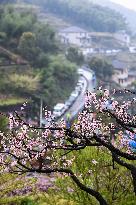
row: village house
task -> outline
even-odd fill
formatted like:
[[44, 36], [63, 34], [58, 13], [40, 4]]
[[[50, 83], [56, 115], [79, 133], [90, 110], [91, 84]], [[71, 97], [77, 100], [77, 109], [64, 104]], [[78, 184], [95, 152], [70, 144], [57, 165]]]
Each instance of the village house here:
[[58, 32], [58, 36], [59, 36], [62, 43], [67, 44], [73, 44], [82, 47], [90, 47], [94, 38], [109, 38], [113, 39], [113, 38], [117, 40], [121, 45], [128, 46], [130, 45], [130, 37], [126, 32], [125, 30], [122, 30], [115, 33], [95, 32], [89, 32], [81, 28], [74, 26], [69, 27], [64, 29], [62, 29]]
[[114, 34], [114, 38], [118, 41], [124, 46], [125, 46], [129, 47], [130, 43], [130, 37], [126, 32], [125, 30], [120, 30], [122, 31], [119, 31]]
[[132, 70], [128, 70], [128, 68], [127, 64], [123, 62], [118, 60], [114, 60], [112, 63], [112, 64], [114, 68], [114, 73], [112, 77], [112, 80], [118, 84], [121, 85], [119, 86], [124, 88], [130, 85], [135, 81], [136, 81], [136, 72]]
[[129, 81], [133, 82], [136, 81], [136, 70], [132, 70], [134, 69], [130, 70], [129, 69], [128, 76]]
[[124, 46], [129, 47], [130, 43], [130, 36], [125, 32], [127, 31], [122, 30], [115, 33], [103, 32], [89, 32], [79, 27], [73, 26], [62, 29], [58, 32], [58, 36], [61, 42], [66, 45], [68, 46], [69, 45], [77, 46], [85, 57], [86, 56], [93, 54], [91, 53], [101, 53], [110, 54], [119, 52], [119, 49], [114, 50], [111, 46], [111, 50], [108, 46], [108, 50], [103, 49], [100, 45], [96, 47], [97, 43], [97, 42], [101, 41], [101, 42], [106, 40], [104, 39], [107, 39], [112, 42], [116, 40], [120, 45], [120, 46]]
[[75, 26], [71, 26], [73, 27], [69, 27], [65, 29], [60, 30], [58, 34], [58, 35], [60, 38], [61, 42], [68, 45], [69, 44], [75, 45], [79, 47], [87, 47], [91, 45], [91, 38], [90, 33], [83, 29]]

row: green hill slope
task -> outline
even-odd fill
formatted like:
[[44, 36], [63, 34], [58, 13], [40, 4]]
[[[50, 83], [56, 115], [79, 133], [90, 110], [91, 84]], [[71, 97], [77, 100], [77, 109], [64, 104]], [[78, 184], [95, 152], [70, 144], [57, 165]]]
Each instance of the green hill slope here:
[[[12, 6], [5, 6], [0, 7], [1, 11], [0, 16], [0, 34], [2, 34], [0, 37], [0, 102], [1, 100], [0, 106], [8, 106], [12, 104], [20, 103], [26, 99], [34, 101], [35, 106], [39, 107], [38, 103], [39, 103], [41, 96], [46, 106], [50, 105], [50, 108], [59, 101], [63, 101], [69, 96], [75, 85], [77, 78], [77, 68], [75, 64], [67, 60], [60, 48], [60, 44], [55, 37], [55, 31], [51, 26], [38, 21], [37, 16], [33, 12], [26, 10], [24, 6], [19, 8]], [[61, 86], [65, 83], [65, 87]]]
[[105, 6], [111, 9], [113, 9], [118, 12], [125, 17], [128, 23], [130, 28], [133, 33], [136, 33], [136, 12], [133, 10], [127, 8], [120, 5], [107, 0], [89, 0], [89, 1], [100, 5], [101, 6]]
[[47, 12], [48, 12], [52, 13], [66, 21], [70, 23], [75, 24], [79, 26], [87, 29], [91, 31], [111, 32], [115, 32], [122, 29], [127, 29], [127, 26], [124, 18], [117, 12], [108, 8], [104, 8], [104, 7], [94, 4], [93, 4], [86, 0], [38, 0], [32, 1], [34, 0], [24, 0], [25, 2], [34, 4], [35, 3], [38, 5], [42, 6], [43, 9]]

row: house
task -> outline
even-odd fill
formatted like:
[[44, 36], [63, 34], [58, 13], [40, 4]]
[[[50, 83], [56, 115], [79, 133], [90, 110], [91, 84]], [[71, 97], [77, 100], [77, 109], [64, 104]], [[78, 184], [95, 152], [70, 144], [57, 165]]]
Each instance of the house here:
[[69, 27], [65, 29], [63, 29], [58, 32], [58, 36], [59, 36], [62, 43], [67, 44], [71, 44], [81, 47], [87, 47], [91, 45], [91, 38], [90, 33], [83, 29], [75, 26], [70, 26], [72, 27]]
[[132, 70], [134, 69], [130, 70], [129, 69], [128, 76], [130, 82], [131, 80], [132, 84], [135, 80], [136, 82], [136, 70]]
[[127, 64], [123, 62], [118, 60], [114, 60], [112, 63], [112, 65], [114, 68], [114, 73], [112, 77], [112, 80], [118, 84], [121, 86], [119, 87], [126, 87], [132, 83], [132, 82], [133, 81], [129, 80], [128, 73], [128, 69]]
[[126, 32], [125, 30], [120, 30], [122, 31], [119, 31], [114, 34], [114, 38], [118, 41], [124, 46], [129, 46], [130, 44], [130, 37]]
[[95, 53], [94, 48], [88, 47], [83, 47], [80, 49], [83, 55], [86, 56], [90, 54], [91, 54]]

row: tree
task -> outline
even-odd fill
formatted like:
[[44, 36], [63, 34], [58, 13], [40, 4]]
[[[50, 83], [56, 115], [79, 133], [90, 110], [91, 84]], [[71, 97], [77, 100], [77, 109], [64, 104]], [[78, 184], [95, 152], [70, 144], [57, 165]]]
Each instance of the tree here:
[[[32, 172], [43, 173], [54, 173], [59, 172], [64, 176], [66, 175], [71, 177], [79, 189], [92, 196], [98, 201], [100, 205], [105, 205], [109, 204], [109, 200], [104, 198], [106, 192], [99, 187], [103, 186], [104, 181], [100, 180], [99, 184], [96, 180], [86, 181], [86, 177], [81, 180], [79, 176], [80, 170], [74, 168], [76, 163], [74, 155], [80, 151], [88, 149], [93, 150], [97, 146], [101, 157], [103, 152], [110, 158], [107, 162], [111, 161], [110, 169], [114, 170], [117, 166], [126, 168], [129, 172], [125, 174], [127, 177], [130, 171], [131, 178], [126, 179], [131, 181], [132, 176], [132, 180], [133, 190], [136, 195], [136, 167], [135, 162], [136, 158], [134, 145], [135, 139], [135, 135], [136, 121], [135, 114], [131, 115], [128, 111], [132, 104], [136, 103], [135, 97], [128, 101], [117, 101], [115, 97], [119, 91], [113, 91], [110, 95], [108, 90], [100, 90], [99, 95], [96, 93], [87, 93], [85, 107], [82, 113], [78, 115], [78, 120], [68, 130], [65, 126], [65, 122], [63, 121], [57, 123], [51, 122], [50, 126], [44, 127], [36, 127], [27, 123], [15, 112], [16, 116], [10, 115], [9, 119], [10, 123], [11, 135], [3, 135], [1, 143], [2, 143], [1, 155], [0, 156], [3, 163], [2, 166], [3, 171], [8, 168], [9, 172], [20, 173]], [[98, 163], [96, 159], [93, 159], [89, 167], [84, 167], [83, 173], [84, 171], [87, 175], [91, 172], [87, 169]], [[126, 184], [120, 184], [123, 193], [129, 190]], [[133, 205], [135, 202], [135, 198], [131, 188], [131, 200]], [[127, 90], [122, 91], [122, 96], [126, 93], [135, 94]], [[102, 114], [110, 120], [103, 120], [99, 114]], [[118, 198], [113, 198], [112, 203], [114, 202], [118, 204]], [[50, 112], [46, 112], [46, 118], [50, 118]], [[82, 166], [87, 159], [84, 154]], [[102, 172], [101, 177], [106, 177], [106, 172]], [[114, 189], [114, 196], [118, 192]], [[107, 167], [107, 163], [103, 162]], [[97, 182], [99, 186], [95, 186]], [[96, 174], [95, 169], [94, 167], [94, 173]], [[92, 112], [92, 105], [94, 110]], [[120, 131], [118, 134], [118, 128]]]
[[[126, 20], [124, 18], [121, 14], [111, 9], [104, 7], [98, 5], [94, 3], [92, 3], [86, 0], [80, 0], [80, 2], [77, 0], [55, 0], [57, 1], [51, 0], [35, 0], [35, 3], [41, 6], [52, 13], [60, 17], [65, 19], [73, 24], [75, 24], [92, 31], [111, 32], [115, 32], [119, 30], [126, 30], [127, 28]], [[33, 3], [33, 1], [31, 0], [24, 0], [29, 3]]]
[[[57, 102], [62, 100], [64, 101], [70, 94], [70, 92], [72, 92], [74, 86], [77, 79], [77, 69], [76, 65], [67, 60], [64, 55], [55, 55], [57, 56], [52, 56], [50, 57], [50, 61], [48, 65], [48, 67], [42, 68], [41, 73], [42, 79], [40, 80], [44, 82], [43, 83], [41, 87], [41, 93], [43, 97], [45, 104], [45, 105], [52, 106], [56, 104]], [[64, 88], [65, 85], [65, 90]]]
[[66, 54], [67, 59], [72, 62], [77, 64], [78, 65], [82, 65], [84, 63], [84, 59], [83, 54], [79, 51], [80, 50], [74, 47], [71, 47], [67, 49]]
[[34, 95], [35, 94], [39, 92], [40, 88], [40, 77], [39, 75], [35, 76], [34, 77], [31, 73], [31, 75], [27, 75], [23, 74], [25, 75], [20, 74], [22, 75], [16, 74], [11, 74], [8, 78], [7, 88], [8, 87], [9, 87], [8, 89], [12, 88], [12, 91], [13, 89], [15, 93], [17, 92], [20, 96], [24, 95], [29, 97]]
[[[13, 41], [15, 45], [14, 46], [16, 47], [18, 43], [18, 41], [23, 32], [32, 32], [32, 31], [35, 26], [36, 20], [36, 15], [31, 12], [21, 12], [21, 13], [17, 11], [14, 7], [10, 5], [11, 6], [7, 5], [9, 6], [5, 6], [1, 7], [1, 16], [0, 14], [1, 26], [0, 31], [7, 34], [6, 35], [7, 37], [3, 43], [3, 44], [7, 46], [11, 46], [12, 48]], [[8, 38], [8, 42], [7, 40]]]
[[37, 46], [41, 48], [45, 53], [49, 52], [50, 53], [56, 53], [58, 49], [58, 44], [55, 38], [55, 33], [53, 29], [52, 27], [51, 29], [51, 26], [47, 24], [48, 25], [40, 24], [42, 25], [37, 25], [35, 29], [36, 36], [37, 40]]
[[[39, 106], [40, 98], [42, 97], [45, 104], [51, 108], [58, 102], [58, 100], [64, 101], [70, 94], [74, 88], [77, 76], [76, 67], [75, 65], [63, 58], [58, 58], [58, 53], [62, 52], [59, 48], [55, 33], [51, 26], [46, 24], [40, 23], [37, 18], [35, 13], [30, 8], [22, 9], [21, 10], [13, 6], [7, 6], [3, 5], [5, 6], [0, 7], [0, 40], [2, 44], [0, 48], [1, 52], [0, 65], [1, 63], [0, 72], [0, 90], [1, 98], [7, 99], [7, 102], [11, 102], [13, 98], [14, 104], [18, 104], [20, 100], [16, 100], [21, 97], [20, 96], [32, 103], [33, 101], [33, 115], [39, 115]], [[1, 106], [5, 106], [5, 104], [1, 103]], [[62, 63], [63, 59], [65, 61]], [[7, 106], [9, 107], [9, 103]]]
[[113, 66], [105, 60], [101, 59], [102, 58], [93, 57], [88, 63], [91, 69], [95, 72], [96, 76], [100, 79], [106, 80], [107, 78], [109, 81], [113, 73]]
[[26, 58], [28, 60], [32, 61], [36, 55], [37, 54], [38, 54], [36, 47], [36, 37], [34, 33], [29, 32], [25, 32], [25, 34], [24, 32], [20, 38], [19, 42], [19, 46], [18, 47], [20, 52], [22, 56]]

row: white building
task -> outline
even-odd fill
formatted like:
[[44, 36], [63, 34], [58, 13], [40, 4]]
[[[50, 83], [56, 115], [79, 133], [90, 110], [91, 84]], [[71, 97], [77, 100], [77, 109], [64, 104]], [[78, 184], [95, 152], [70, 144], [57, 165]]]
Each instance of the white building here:
[[129, 81], [133, 82], [136, 81], [136, 70], [132, 70], [134, 69], [130, 70], [129, 69], [128, 75]]
[[91, 45], [91, 38], [90, 33], [85, 30], [78, 27], [72, 26], [73, 27], [69, 27], [65, 29], [60, 30], [58, 34], [58, 36], [59, 36], [62, 43], [67, 44], [71, 44], [76, 45], [80, 47], [87, 47]]
[[115, 59], [112, 63], [112, 64], [114, 68], [114, 73], [112, 77], [112, 80], [118, 84], [122, 87], [126, 87], [132, 83], [133, 82], [129, 80], [128, 75], [128, 70], [127, 65], [123, 62], [116, 60]]

